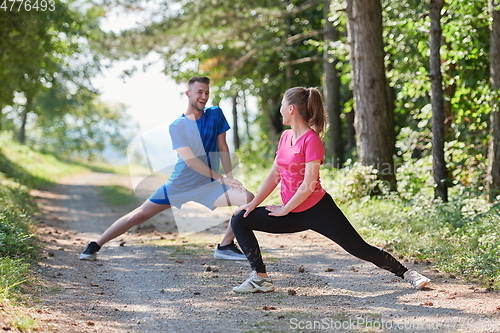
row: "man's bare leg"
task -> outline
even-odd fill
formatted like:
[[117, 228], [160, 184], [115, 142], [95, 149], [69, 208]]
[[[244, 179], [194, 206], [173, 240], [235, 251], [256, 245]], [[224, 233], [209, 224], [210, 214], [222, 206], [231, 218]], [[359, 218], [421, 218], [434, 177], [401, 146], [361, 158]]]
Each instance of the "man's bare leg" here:
[[[253, 200], [254, 196], [251, 192], [247, 191], [243, 192], [235, 189], [230, 189], [219, 197], [214, 203], [214, 207], [218, 207], [239, 206], [243, 205]], [[229, 225], [225, 234], [219, 246], [224, 246], [232, 243], [235, 237], [230, 224]]]
[[140, 224], [145, 222], [154, 216], [165, 210], [170, 208], [170, 205], [162, 205], [154, 203], [147, 199], [143, 204], [131, 212], [123, 216], [114, 222], [101, 236], [96, 242], [100, 246], [102, 246], [109, 241], [121, 235], [129, 230], [133, 227]]
[[123, 216], [114, 222], [101, 236], [96, 242], [90, 242], [84, 252], [80, 254], [79, 260], [96, 260], [97, 256], [97, 253], [105, 243], [121, 235], [129, 230], [133, 227], [142, 223], [161, 212], [171, 207], [170, 205], [162, 205], [156, 204], [148, 200], [146, 200], [143, 204], [131, 212]]

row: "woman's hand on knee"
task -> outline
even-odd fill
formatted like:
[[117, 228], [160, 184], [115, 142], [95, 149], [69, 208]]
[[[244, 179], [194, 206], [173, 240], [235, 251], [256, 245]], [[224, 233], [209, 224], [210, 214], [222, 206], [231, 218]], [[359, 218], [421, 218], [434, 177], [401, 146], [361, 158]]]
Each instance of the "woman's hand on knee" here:
[[235, 215], [241, 211], [245, 211], [245, 213], [243, 215], [244, 219], [245, 218], [256, 208], [256, 205], [252, 202], [250, 202], [235, 209], [233, 215]]
[[269, 205], [264, 208], [270, 213], [268, 215], [277, 217], [286, 215], [290, 212], [284, 207], [286, 206], [276, 205]]

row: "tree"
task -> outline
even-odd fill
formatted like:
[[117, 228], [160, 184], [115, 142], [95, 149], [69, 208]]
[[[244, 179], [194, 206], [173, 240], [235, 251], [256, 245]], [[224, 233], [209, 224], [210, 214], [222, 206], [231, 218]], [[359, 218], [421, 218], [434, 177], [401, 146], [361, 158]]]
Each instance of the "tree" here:
[[328, 113], [329, 123], [329, 140], [326, 152], [332, 156], [333, 167], [338, 168], [342, 167], [344, 160], [344, 146], [342, 138], [342, 130], [340, 94], [341, 83], [340, 78], [340, 74], [336, 67], [339, 61], [336, 57], [329, 54], [329, 43], [339, 40], [339, 33], [337, 29], [330, 18], [330, 1], [326, 0], [324, 6], [324, 11], [325, 29], [323, 37], [325, 46], [323, 51], [324, 91], [325, 106]]
[[354, 100], [356, 112], [355, 119], [355, 126], [357, 137], [357, 146], [360, 162], [364, 165], [373, 166], [378, 172], [378, 178], [387, 182], [391, 190], [396, 190], [396, 181], [393, 157], [394, 149], [394, 126], [388, 99], [384, 59], [385, 54], [382, 33], [382, 12], [380, 0], [368, 0], [364, 1], [348, 0], [347, 5], [348, 30], [350, 38], [352, 81]]
[[[0, 18], [0, 30], [5, 38], [0, 39], [0, 81], [9, 83], [0, 87], [0, 105], [13, 105], [14, 92], [22, 94], [26, 100], [20, 113], [19, 140], [24, 143], [26, 139], [26, 132], [28, 115], [36, 110], [42, 113], [51, 113], [53, 109], [44, 109], [36, 108], [37, 97], [55, 85], [55, 81], [67, 78], [66, 83], [74, 90], [91, 85], [88, 80], [96, 71], [98, 65], [96, 55], [91, 53], [89, 47], [89, 40], [98, 30], [97, 19], [101, 13], [100, 8], [88, 8], [80, 12], [71, 8], [72, 3], [55, 0], [53, 10], [40, 11], [30, 10], [10, 11]], [[68, 75], [76, 66], [79, 70], [78, 75]]]
[[233, 142], [235, 149], [239, 149], [240, 145], [240, 140], [238, 126], [238, 115], [237, 111], [238, 99], [237, 95], [236, 95], [232, 97], [232, 106], [233, 126], [232, 125], [233, 133]]
[[97, 93], [82, 87], [69, 98], [61, 99], [58, 95], [67, 93], [64, 86], [55, 86], [46, 93], [39, 96], [34, 112], [39, 115], [38, 109], [53, 108], [55, 112], [36, 117], [36, 126], [31, 127], [31, 131], [37, 135], [27, 139], [29, 144], [39, 150], [57, 155], [63, 158], [74, 159], [95, 160], [106, 150], [112, 147], [116, 151], [124, 151], [128, 143], [128, 139], [134, 135], [137, 130], [137, 126], [130, 122], [130, 117], [126, 114], [124, 105], [109, 105], [99, 101]]
[[[276, 141], [283, 128], [278, 110], [283, 92], [292, 85], [320, 86], [322, 74], [322, 58], [317, 56], [317, 46], [314, 42], [322, 41], [323, 13], [321, 3], [305, 0], [282, 1], [276, 0], [262, 0], [251, 2], [240, 0], [226, 0], [200, 1], [191, 0], [183, 2], [180, 9], [171, 11], [161, 20], [123, 32], [119, 35], [109, 34], [103, 42], [115, 57], [138, 57], [153, 51], [159, 54], [165, 59], [165, 73], [179, 82], [194, 74], [203, 74], [212, 77], [212, 92], [225, 98], [231, 98], [242, 91], [258, 97], [260, 113], [256, 120], [261, 128], [261, 135]], [[273, 145], [267, 145], [271, 150]]]
[[488, 156], [487, 184], [489, 192], [489, 199], [492, 203], [500, 193], [500, 3], [496, 0], [489, 0], [489, 9], [492, 20], [491, 24], [490, 47], [490, 51], [489, 55], [490, 61], [491, 85], [492, 93], [492, 106], [490, 122], [490, 136]]
[[445, 121], [443, 95], [441, 67], [441, 59], [440, 52], [442, 35], [441, 24], [441, 11], [444, 4], [444, 0], [430, 0], [430, 44], [430, 69], [431, 91], [432, 115], [432, 144], [433, 166], [433, 173], [435, 184], [435, 196], [441, 198], [444, 202], [448, 201], [447, 169], [444, 154], [445, 128]]

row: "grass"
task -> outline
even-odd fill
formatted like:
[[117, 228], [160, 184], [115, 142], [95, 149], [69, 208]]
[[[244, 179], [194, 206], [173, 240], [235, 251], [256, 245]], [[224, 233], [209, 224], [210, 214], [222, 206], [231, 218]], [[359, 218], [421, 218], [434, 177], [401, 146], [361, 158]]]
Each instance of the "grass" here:
[[80, 164], [61, 161], [52, 155], [41, 154], [34, 151], [10, 138], [9, 133], [0, 133], [0, 171], [11, 180], [29, 188], [40, 188], [54, 184], [56, 180], [61, 177], [84, 172], [90, 170]]
[[164, 248], [168, 250], [168, 257], [172, 259], [174, 258], [188, 256], [197, 256], [206, 255], [214, 250], [210, 245], [218, 244], [216, 243], [221, 240], [219, 235], [200, 234], [194, 234], [179, 238], [156, 240], [147, 241], [150, 244]]
[[7, 257], [0, 257], [0, 294], [1, 300], [9, 299], [9, 297], [19, 290], [19, 288], [22, 284], [28, 280], [29, 276], [29, 264], [20, 259], [14, 259]]
[[36, 331], [38, 324], [36, 320], [32, 318], [25, 315], [20, 315], [15, 317], [12, 321], [13, 326], [15, 327], [22, 332], [31, 332]]
[[132, 190], [123, 186], [117, 185], [105, 185], [99, 187], [99, 194], [103, 196], [106, 201], [112, 205], [117, 206], [124, 205], [128, 205], [133, 203], [137, 200]]

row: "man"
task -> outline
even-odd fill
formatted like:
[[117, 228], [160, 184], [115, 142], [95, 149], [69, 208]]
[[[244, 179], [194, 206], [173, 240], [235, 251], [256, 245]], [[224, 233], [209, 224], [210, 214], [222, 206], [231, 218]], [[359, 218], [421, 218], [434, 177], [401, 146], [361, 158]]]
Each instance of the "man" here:
[[[79, 260], [93, 260], [97, 259], [97, 253], [104, 244], [126, 232], [131, 228], [144, 222], [163, 211], [174, 206], [179, 208], [188, 201], [194, 201], [202, 204], [211, 209], [233, 205], [240, 206], [249, 202], [254, 198], [253, 194], [247, 191], [238, 180], [232, 178], [232, 170], [228, 146], [226, 140], [226, 131], [230, 128], [220, 108], [216, 107], [205, 108], [206, 104], [209, 98], [209, 90], [210, 78], [195, 76], [188, 81], [188, 89], [185, 93], [188, 98], [188, 106], [186, 112], [176, 119], [169, 127], [173, 148], [178, 153], [178, 159], [171, 177], [139, 207], [115, 221], [100, 237], [97, 241], [89, 243], [84, 252], [80, 255]], [[234, 233], [229, 225], [221, 242], [215, 250], [214, 257], [218, 259], [237, 260], [246, 260], [245, 256], [234, 244]], [[225, 177], [218, 173], [219, 159], [227, 176]]]

